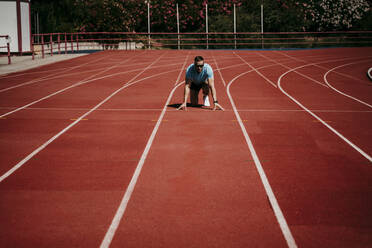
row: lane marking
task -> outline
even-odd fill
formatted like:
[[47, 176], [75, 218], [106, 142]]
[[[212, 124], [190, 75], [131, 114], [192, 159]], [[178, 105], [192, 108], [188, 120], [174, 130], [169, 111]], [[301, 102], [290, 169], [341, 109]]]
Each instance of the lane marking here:
[[55, 92], [30, 103], [16, 109], [7, 113], [1, 115], [0, 117], [7, 116], [14, 113], [19, 111], [25, 108], [56, 95], [74, 87], [82, 85], [102, 78], [92, 78], [100, 74], [108, 71], [130, 60], [133, 57], [131, 57], [116, 65], [114, 65], [106, 69], [95, 74], [91, 75], [84, 79], [79, 81], [76, 83], [67, 87], [62, 89]]
[[[242, 122], [248, 122], [250, 120], [242, 120]], [[230, 121], [237, 122], [238, 122], [238, 120], [232, 120]]]
[[97, 61], [105, 59], [108, 56], [103, 56], [105, 57], [98, 58], [97, 60], [86, 62], [88, 63], [81, 64], [77, 66], [71, 68], [61, 72], [59, 71], [55, 73], [50, 74], [52, 75], [47, 75], [39, 78], [33, 79], [29, 81], [13, 86], [3, 89], [0, 90], [0, 92], [8, 91], [9, 90], [23, 86], [46, 80], [52, 79], [51, 77], [60, 73], [65, 73], [74, 69], [76, 69], [82, 66], [86, 65], [90, 63], [93, 63]]
[[367, 61], [361, 61], [353, 62], [338, 66], [333, 68], [329, 70], [324, 74], [323, 78], [326, 84], [333, 90], [344, 96], [345, 96], [362, 104], [369, 107], [370, 108], [372, 108], [372, 105], [369, 104], [359, 99], [349, 95], [335, 88], [328, 82], [327, 77], [330, 72], [335, 72], [333, 71], [339, 68], [354, 64], [362, 63], [370, 60], [365, 60]]
[[[281, 210], [267, 178], [261, 163], [256, 152], [252, 142], [246, 130], [240, 115], [237, 110], [236, 106], [232, 97], [230, 93], [230, 86], [236, 79], [245, 74], [246, 73], [242, 73], [234, 78], [230, 81], [227, 87], [227, 93], [237, 119], [249, 149], [257, 170], [259, 173], [260, 178], [263, 185], [268, 198], [273, 210], [275, 216], [279, 224], [281, 230], [287, 243], [288, 247], [292, 248], [296, 248], [297, 246], [284, 216]], [[257, 70], [253, 68], [250, 72], [254, 70], [257, 72]]]
[[[281, 82], [282, 78], [291, 72], [298, 69], [309, 65], [303, 65], [289, 70], [281, 75], [278, 79], [278, 86], [281, 91], [294, 102], [303, 109], [311, 115], [339, 137], [368, 160], [372, 163], [372, 158], [365, 152], [360, 148], [353, 143], [332, 127], [321, 119], [321, 118], [314, 113], [308, 109], [292, 96], [285, 91], [281, 86]], [[311, 65], [313, 64], [308, 64]]]
[[[187, 62], [190, 52], [190, 50], [187, 54], [186, 58], [182, 66], [182, 68], [185, 68]], [[178, 83], [182, 74], [182, 70], [181, 73], [180, 72], [175, 82], [174, 86]]]
[[[45, 70], [36, 71], [26, 72], [19, 72], [19, 73], [15, 71], [16, 72], [10, 72], [4, 76], [1, 76], [0, 74], [0, 80], [11, 78], [27, 75], [29, 75], [41, 73], [45, 73], [57, 71], [61, 71], [72, 68], [73, 67], [69, 66], [67, 67], [63, 67], [55, 69]], [[30, 68], [30, 70], [34, 69], [38, 68], [37, 67], [35, 68]], [[14, 75], [9, 75], [12, 74]]]
[[[332, 123], [334, 121], [323, 121], [326, 123]], [[313, 122], [322, 123], [318, 120], [313, 120]]]
[[[294, 60], [301, 61], [307, 63], [308, 63], [310, 62], [305, 60], [299, 59], [297, 58], [289, 55], [283, 52], [275, 51], [277, 53], [293, 59]], [[350, 75], [339, 72], [335, 72], [335, 73], [340, 75], [344, 77], [348, 77], [348, 78], [356, 80], [364, 83], [364, 81], [360, 79], [350, 76]], [[330, 69], [324, 66], [314, 65], [317, 67], [323, 69], [328, 70]]]
[[[83, 121], [89, 120], [87, 119], [80, 119]], [[78, 118], [76, 119], [69, 119], [72, 120], [78, 120]]]
[[[169, 121], [166, 119], [161, 120], [164, 122], [165, 122]], [[157, 122], [159, 120], [150, 120], [153, 122]]]
[[[235, 64], [227, 66], [222, 68], [216, 69], [214, 70], [223, 70], [232, 68], [237, 67], [244, 65], [246, 65], [246, 63], [238, 63], [240, 64]], [[261, 60], [253, 62], [250, 64], [253, 65], [258, 64], [266, 61], [266, 58], [265, 60]], [[292, 60], [290, 59], [278, 59], [277, 61], [284, 62], [288, 62]], [[236, 59], [236, 54], [234, 58]], [[215, 56], [216, 58], [218, 57], [216, 56]]]
[[[28, 107], [44, 100], [61, 93], [75, 87], [89, 83], [95, 81], [115, 76], [129, 73], [139, 71], [142, 69], [134, 69], [134, 70], [122, 72], [120, 72], [103, 76], [97, 78], [93, 78], [88, 80], [83, 80], [76, 83], [72, 85], [57, 91], [51, 94], [41, 98], [37, 100], [18, 108], [14, 110], [4, 114], [0, 116], [1, 117], [7, 116], [14, 113], [24, 109]], [[128, 58], [126, 61], [130, 59], [132, 58]], [[176, 70], [172, 70], [172, 72], [174, 71]], [[125, 62], [124, 60], [123, 64]]]
[[226, 87], [226, 84], [224, 79], [221, 74], [221, 68], [220, 70], [217, 62], [214, 56], [212, 54], [212, 57], [216, 65], [216, 67], [221, 79], [222, 79], [222, 84], [223, 82], [224, 87]]
[[[80, 116], [77, 120], [73, 122], [61, 131], [55, 135], [47, 141], [32, 152], [19, 162], [4, 174], [0, 177], [0, 183], [15, 172], [18, 169], [47, 146], [79, 122], [91, 113], [97, 109], [118, 93], [124, 89], [132, 85], [149, 78], [149, 77], [141, 79], [135, 81], [136, 77], [137, 78], [142, 74], [161, 58], [165, 53], [164, 53], [160, 56], [154, 61], [139, 73], [126, 83], [120, 88], [111, 94], [106, 98], [94, 107], [87, 112]], [[162, 73], [166, 73], [168, 72], [164, 72]]]
[[241, 64], [236, 64], [224, 67], [225, 68], [217, 68], [214, 70], [219, 71], [231, 68], [245, 65], [245, 63], [239, 63]]
[[133, 192], [138, 179], [147, 156], [162, 120], [162, 119], [165, 114], [168, 105], [175, 91], [178, 87], [184, 83], [184, 81], [175, 86], [171, 92], [153, 130], [144, 150], [138, 163], [135, 171], [129, 184], [127, 188], [120, 204], [117, 210], [109, 228], [99, 248], [108, 248], [110, 245], [123, 216], [127, 207], [129, 201]]
[[[327, 87], [328, 89], [328, 86], [310, 77], [308, 77], [308, 76], [297, 71], [293, 71], [296, 73], [310, 80], [311, 81], [312, 81], [324, 87]], [[282, 66], [283, 67], [288, 69], [292, 69], [292, 68], [285, 65], [276, 61], [276, 60], [270, 58], [261, 54], [257, 53], [259, 55], [262, 57], [275, 63]]]
[[[60, 79], [67, 76], [73, 76], [77, 74], [87, 73], [91, 72], [95, 72], [98, 70], [96, 69], [92, 69], [94, 70], [89, 70], [76, 72], [60, 75], [54, 77], [48, 78], [44, 80], [36, 81], [39, 82], [40, 82], [48, 80]], [[12, 86], [7, 88], [1, 89], [0, 88], [0, 93], [3, 92], [13, 89], [23, 86], [31, 84], [31, 83], [28, 83], [28, 84]], [[32, 82], [32, 83], [36, 83], [37, 82]]]
[[[44, 81], [48, 80], [59, 79], [63, 78], [67, 76], [72, 76], [78, 74], [86, 73], [94, 71], [97, 71], [97, 69], [93, 69], [91, 70], [87, 70], [65, 74], [60, 75], [53, 77], [49, 77], [45, 79], [32, 82], [33, 83]], [[144, 62], [142, 63], [141, 63], [126, 65], [121, 66], [120, 68], [123, 69], [127, 67], [139, 66], [141, 65], [148, 64]], [[2, 89], [0, 89], [0, 92], [8, 91], [9, 90], [20, 87], [25, 85], [19, 85], [21, 86], [16, 85], [8, 88]], [[100, 74], [104, 72], [105, 68], [100, 68], [101, 71], [98, 73], [94, 75], [92, 75], [86, 78], [79, 81], [78, 82], [78, 83], [83, 81], [89, 79], [89, 77], [92, 77], [96, 75]], [[157, 68], [168, 67], [170, 66], [168, 65], [160, 65], [158, 66], [154, 66], [153, 69]], [[138, 71], [141, 69], [137, 69], [135, 70], [131, 70], [134, 71]], [[178, 63], [174, 63], [173, 66], [176, 65], [178, 65]], [[125, 63], [121, 60], [122, 62], [118, 63], [120, 64]], [[100, 62], [99, 66], [103, 65]], [[110, 64], [111, 66], [113, 64], [111, 62]], [[117, 74], [113, 74], [111, 75], [115, 75]], [[29, 82], [27, 85], [30, 84]], [[115, 65], [113, 65], [113, 66], [117, 66]]]
[[[127, 188], [120, 204], [117, 210], [109, 228], [107, 231], [105, 236], [101, 243], [100, 248], [108, 248], [110, 245], [117, 229], [124, 214], [131, 196], [133, 192], [144, 163], [146, 159], [153, 142], [166, 111], [170, 101], [175, 91], [178, 87], [184, 83], [184, 81], [177, 84], [171, 91], [165, 104], [154, 128], [151, 134], [144, 150], [138, 163], [134, 173], [130, 182]], [[182, 66], [180, 73], [181, 74], [185, 68]]]
[[[20, 85], [18, 85], [3, 89], [0, 89], [0, 92], [8, 91], [9, 90], [33, 83], [39, 82], [47, 80], [57, 79], [62, 78], [66, 76], [69, 76], [81, 73], [85, 73], [93, 71], [97, 71], [97, 69], [93, 70], [89, 70], [78, 72], [76, 72], [68, 74], [64, 74], [53, 77], [47, 78], [40, 80], [35, 81]], [[146, 62], [142, 62], [144, 63], [138, 63], [134, 64], [126, 65], [120, 68], [122, 68], [134, 66], [138, 66], [146, 64]], [[169, 67], [169, 65], [159, 65], [161, 66], [153, 67], [154, 68], [165, 67]], [[124, 63], [124, 61], [120, 60], [123, 61], [116, 65], [113, 65], [114, 67]], [[80, 82], [88, 79], [89, 77], [88, 78], [78, 81]], [[138, 55], [144, 54], [146, 52], [142, 52]], [[134, 71], [138, 71], [141, 69], [137, 69], [135, 70], [131, 70]], [[102, 71], [99, 73], [95, 75], [97, 75], [101, 73], [106, 71]], [[135, 57], [137, 55], [133, 55], [131, 58]], [[101, 64], [100, 64], [96, 66], [101, 66]], [[176, 64], [171, 64], [174, 65], [178, 65]], [[110, 65], [112, 64], [111, 62]]]
[[257, 73], [273, 86], [276, 88], [277, 88], [276, 84], [274, 83], [260, 72], [258, 70], [245, 60], [239, 55], [237, 53], [233, 52], [236, 56], [237, 56], [246, 64]]
[[[306, 112], [305, 110], [301, 109], [238, 109], [239, 112]], [[122, 108], [118, 108], [114, 109], [110, 108], [103, 108], [95, 110], [98, 111], [160, 111], [163, 109], [159, 108], [139, 108], [135, 109], [129, 108], [128, 109]], [[90, 110], [87, 108], [59, 108], [39, 107], [29, 107], [31, 108], [26, 108], [23, 110], [43, 110], [64, 111], [71, 111]], [[312, 112], [336, 113], [372, 113], [372, 110], [321, 110], [313, 109]], [[16, 107], [0, 107], [0, 109], [16, 109]], [[225, 109], [225, 111], [234, 111], [231, 109]], [[167, 111], [178, 111], [176, 110], [168, 109]], [[175, 69], [171, 72], [176, 71]]]

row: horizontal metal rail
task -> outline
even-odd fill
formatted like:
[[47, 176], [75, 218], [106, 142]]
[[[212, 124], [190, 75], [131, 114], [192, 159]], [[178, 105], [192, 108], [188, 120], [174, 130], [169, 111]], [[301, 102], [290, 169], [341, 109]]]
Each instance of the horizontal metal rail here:
[[32, 37], [32, 48], [33, 54], [39, 54], [43, 57], [47, 54], [53, 55], [55, 53], [59, 53], [78, 52], [82, 50], [96, 50], [117, 49], [124, 50], [160, 48], [184, 48], [188, 49], [193, 48], [240, 48], [277, 48], [300, 47], [339, 46], [364, 46], [372, 43], [372, 31], [329, 31], [327, 32], [267, 32], [263, 33], [257, 32], [223, 32], [195, 33], [143, 32], [93, 32], [59, 33], [35, 34]]

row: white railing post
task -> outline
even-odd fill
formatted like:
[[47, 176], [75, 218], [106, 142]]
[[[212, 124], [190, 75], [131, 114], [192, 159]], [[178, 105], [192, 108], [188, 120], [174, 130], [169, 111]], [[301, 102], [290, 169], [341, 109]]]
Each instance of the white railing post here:
[[180, 50], [180, 35], [179, 20], [179, 14], [178, 3], [176, 4], [177, 16], [177, 26], [178, 40], [178, 50]]
[[151, 30], [150, 29], [150, 4], [148, 0], [147, 4], [148, 16], [148, 49], [150, 49], [151, 45], [150, 38], [151, 40], [150, 34]]
[[237, 39], [236, 34], [236, 6], [234, 3], [233, 7], [234, 5], [234, 48], [237, 49], [237, 42], [236, 37]]
[[209, 49], [209, 44], [208, 29], [208, 4], [206, 4], [206, 39], [207, 39], [206, 41], [207, 45], [207, 49]]
[[264, 35], [264, 28], [263, 24], [264, 26], [263, 19], [263, 4], [261, 4], [261, 40], [262, 48], [264, 48], [264, 39], [263, 41]]

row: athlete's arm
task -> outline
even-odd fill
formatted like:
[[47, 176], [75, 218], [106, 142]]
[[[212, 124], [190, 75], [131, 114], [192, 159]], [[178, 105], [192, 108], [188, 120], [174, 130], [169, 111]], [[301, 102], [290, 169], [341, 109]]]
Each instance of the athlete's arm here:
[[187, 79], [186, 80], [184, 91], [184, 100], [180, 107], [176, 110], [180, 110], [182, 109], [187, 110], [187, 100], [189, 96], [190, 92], [190, 89], [191, 81]]
[[212, 95], [214, 102], [214, 106], [213, 110], [216, 110], [218, 108], [222, 110], [224, 110], [222, 106], [217, 102], [217, 97], [216, 90], [214, 84], [214, 79], [212, 78], [208, 78], [210, 79], [207, 79], [209, 87], [210, 87]]

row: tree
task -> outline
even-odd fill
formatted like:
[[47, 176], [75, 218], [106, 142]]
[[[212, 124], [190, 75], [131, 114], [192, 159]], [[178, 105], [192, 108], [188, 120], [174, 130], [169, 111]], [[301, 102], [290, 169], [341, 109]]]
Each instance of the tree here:
[[298, 5], [302, 5], [304, 12], [304, 18], [307, 23], [308, 29], [314, 31], [348, 30], [359, 20], [370, 11], [370, 5], [367, 0], [341, 0], [337, 1], [329, 0], [319, 0], [317, 1], [311, 0], [309, 1], [303, 1]]

